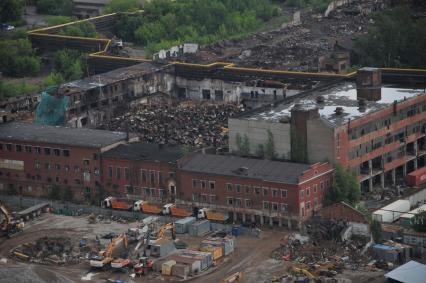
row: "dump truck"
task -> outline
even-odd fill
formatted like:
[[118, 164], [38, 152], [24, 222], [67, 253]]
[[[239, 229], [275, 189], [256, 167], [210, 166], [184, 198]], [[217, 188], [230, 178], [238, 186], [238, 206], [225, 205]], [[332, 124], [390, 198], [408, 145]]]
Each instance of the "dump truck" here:
[[213, 221], [221, 222], [225, 222], [229, 219], [229, 215], [227, 213], [213, 210], [212, 209], [204, 208], [203, 208], [198, 210], [197, 217], [199, 219], [207, 219]]
[[107, 197], [106, 199], [101, 202], [101, 207], [106, 208], [116, 209], [121, 210], [131, 210], [133, 206], [134, 201], [133, 200], [125, 199], [120, 199], [113, 197]]
[[169, 203], [170, 204], [165, 204], [162, 211], [163, 215], [171, 215], [177, 217], [187, 217], [193, 215], [193, 212], [190, 210], [184, 207], [180, 207], [175, 204]]
[[142, 211], [143, 213], [160, 214], [162, 211], [161, 207], [158, 206], [154, 204], [150, 204], [149, 202], [140, 200], [141, 201], [136, 201], [133, 206], [133, 210], [136, 211]]

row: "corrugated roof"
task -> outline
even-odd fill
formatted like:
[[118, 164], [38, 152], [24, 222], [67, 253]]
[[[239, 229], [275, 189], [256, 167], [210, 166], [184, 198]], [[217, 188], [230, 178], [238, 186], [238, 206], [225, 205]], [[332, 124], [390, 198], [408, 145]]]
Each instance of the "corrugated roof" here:
[[212, 174], [243, 177], [262, 180], [266, 181], [293, 184], [298, 184], [298, 177], [302, 175], [304, 171], [309, 169], [310, 165], [306, 164], [266, 160], [229, 156], [205, 154], [196, 154], [190, 158], [190, 160], [182, 166], [183, 170], [194, 172]]
[[425, 283], [426, 281], [426, 265], [419, 263], [415, 261], [411, 261], [385, 274], [385, 277], [388, 278], [398, 281], [402, 283]]
[[55, 126], [39, 125], [28, 123], [13, 122], [9, 123], [0, 124], [0, 140], [14, 142], [31, 142], [52, 144], [78, 146], [100, 148], [126, 139], [126, 133], [91, 129], [85, 128], [71, 128]]

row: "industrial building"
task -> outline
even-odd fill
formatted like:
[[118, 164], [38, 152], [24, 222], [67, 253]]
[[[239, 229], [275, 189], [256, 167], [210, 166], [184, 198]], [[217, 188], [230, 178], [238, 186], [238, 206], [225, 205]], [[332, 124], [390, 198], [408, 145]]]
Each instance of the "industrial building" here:
[[334, 164], [339, 164], [351, 170], [358, 178], [364, 191], [370, 190], [375, 186], [383, 188], [387, 185], [394, 185], [409, 173], [425, 165], [426, 92], [423, 88], [411, 85], [407, 86], [388, 83], [382, 83], [381, 69], [365, 68], [358, 70], [356, 82], [342, 81], [323, 87], [306, 91], [287, 99], [273, 107], [266, 107], [229, 119], [230, 141], [230, 151], [238, 152], [237, 135], [248, 137], [251, 155], [256, 155], [256, 149], [267, 141], [269, 135], [273, 137], [277, 157], [294, 161], [312, 163], [328, 161]]

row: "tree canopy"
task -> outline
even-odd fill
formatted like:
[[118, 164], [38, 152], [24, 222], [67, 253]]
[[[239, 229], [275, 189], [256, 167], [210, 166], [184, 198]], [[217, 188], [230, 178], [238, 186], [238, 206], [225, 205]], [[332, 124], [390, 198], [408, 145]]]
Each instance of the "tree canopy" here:
[[72, 0], [37, 0], [36, 3], [36, 8], [38, 13], [51, 15], [55, 15], [68, 16], [72, 15], [73, 4]]
[[426, 232], [426, 211], [424, 211], [414, 216], [411, 220], [411, 224], [413, 229], [419, 232]]
[[370, 26], [367, 34], [358, 38], [355, 44], [359, 59], [361, 65], [380, 67], [401, 67], [422, 68], [426, 67], [426, 52], [423, 51], [426, 49], [426, 19], [414, 19], [411, 15], [409, 8], [405, 7], [398, 7], [385, 12], [377, 13], [374, 17], [374, 22]]
[[144, 13], [133, 16], [124, 16], [119, 20], [115, 26], [115, 31], [118, 36], [128, 41], [134, 41], [140, 45], [147, 46], [149, 50], [154, 51], [162, 48], [166, 48], [184, 42], [195, 42], [201, 44], [209, 43], [230, 37], [236, 35], [244, 34], [258, 28], [266, 21], [278, 14], [278, 8], [268, 0], [191, 0], [181, 1], [157, 0], [148, 2], [144, 5]]
[[95, 26], [91, 23], [87, 21], [82, 21], [84, 22], [74, 23], [75, 24], [65, 26], [58, 34], [63, 35], [71, 36], [84, 37], [95, 37], [97, 36], [97, 32]]
[[22, 6], [22, 1], [18, 0], [1, 0], [0, 3], [0, 23], [7, 23], [17, 21], [21, 18]]
[[139, 0], [112, 0], [105, 8], [105, 13], [124, 12], [132, 12], [137, 11], [141, 9], [141, 1]]
[[324, 205], [328, 206], [329, 205], [343, 201], [349, 204], [354, 205], [359, 201], [361, 193], [359, 185], [356, 177], [353, 173], [349, 171], [344, 169], [341, 165], [336, 165], [334, 173], [334, 177], [333, 182], [331, 187], [326, 191], [324, 199]]
[[40, 70], [41, 66], [41, 62], [40, 58], [36, 56], [34, 50], [32, 49], [30, 41], [26, 39], [20, 39], [14, 40], [8, 39], [0, 41], [0, 70], [3, 74], [11, 76], [19, 77], [37, 74]]

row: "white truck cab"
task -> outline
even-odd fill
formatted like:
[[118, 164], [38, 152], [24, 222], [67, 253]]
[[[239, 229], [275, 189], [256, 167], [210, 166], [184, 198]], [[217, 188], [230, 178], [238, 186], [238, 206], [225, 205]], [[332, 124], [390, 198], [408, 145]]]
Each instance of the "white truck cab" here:
[[133, 211], [141, 211], [141, 205], [143, 204], [143, 200], [140, 200], [136, 201], [133, 205]]
[[104, 208], [110, 208], [112, 204], [112, 199], [114, 198], [110, 197], [108, 197], [102, 201], [101, 202], [101, 207]]
[[197, 217], [199, 219], [205, 219], [207, 218], [206, 211], [204, 208], [202, 208], [198, 210]]
[[171, 203], [167, 203], [169, 204], [165, 204], [163, 207], [162, 212], [163, 215], [170, 215], [171, 213], [171, 208], [175, 205]]

